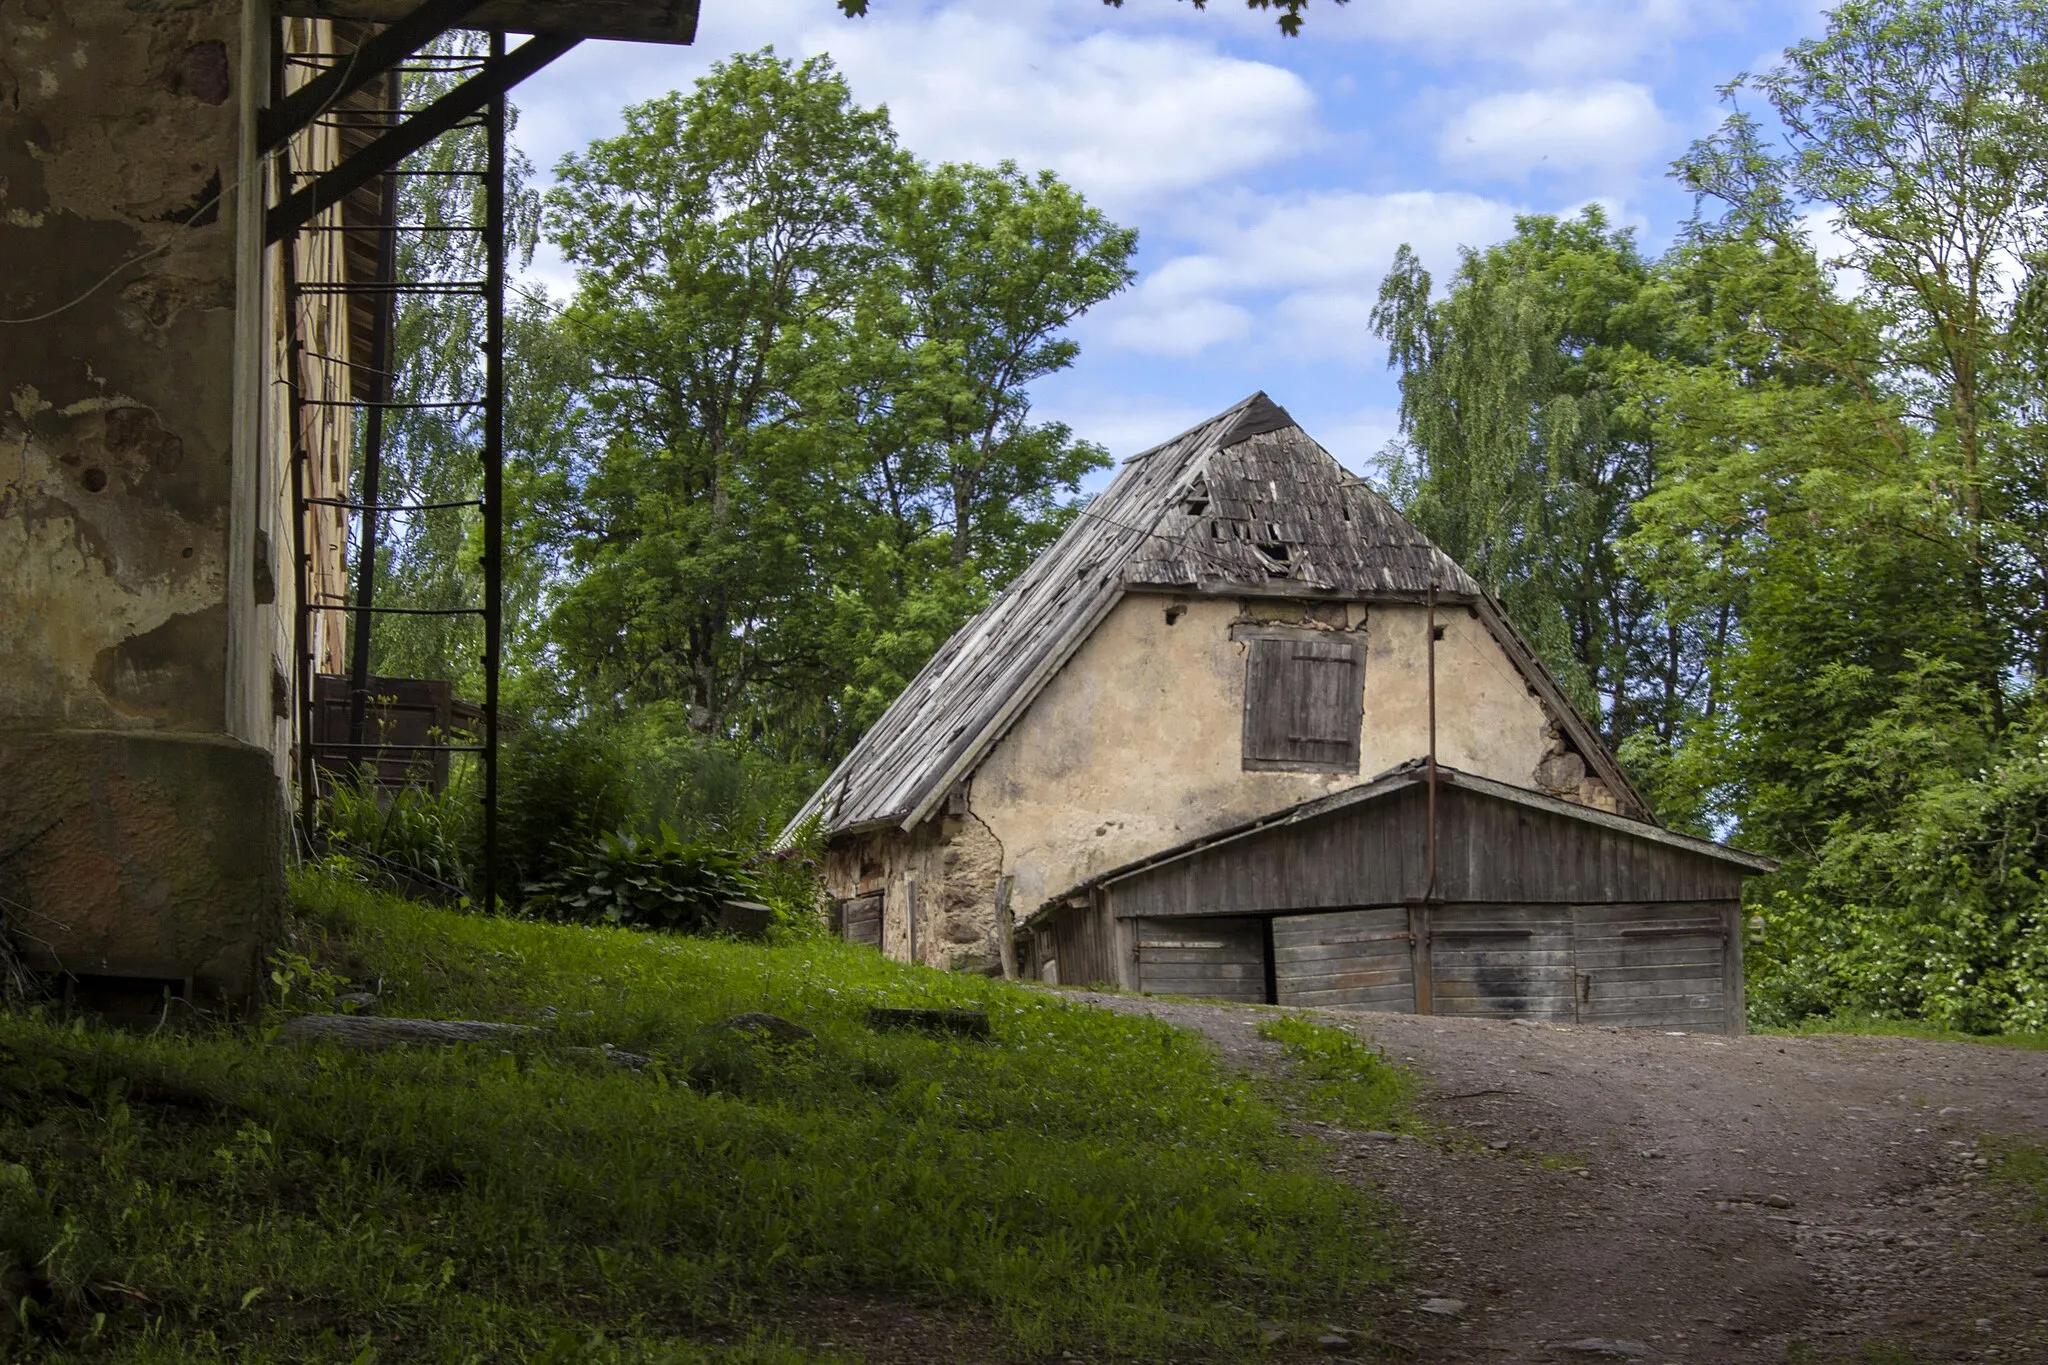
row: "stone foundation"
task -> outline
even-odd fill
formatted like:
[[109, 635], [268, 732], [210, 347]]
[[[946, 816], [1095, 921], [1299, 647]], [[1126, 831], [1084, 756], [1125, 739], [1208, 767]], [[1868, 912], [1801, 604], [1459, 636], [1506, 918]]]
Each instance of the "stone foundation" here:
[[245, 1001], [261, 981], [264, 950], [277, 939], [283, 910], [284, 799], [267, 751], [227, 739], [111, 732], [0, 732], [0, 855], [0, 894], [11, 937], [31, 966], [77, 974], [190, 981], [196, 1003], [217, 1004]]

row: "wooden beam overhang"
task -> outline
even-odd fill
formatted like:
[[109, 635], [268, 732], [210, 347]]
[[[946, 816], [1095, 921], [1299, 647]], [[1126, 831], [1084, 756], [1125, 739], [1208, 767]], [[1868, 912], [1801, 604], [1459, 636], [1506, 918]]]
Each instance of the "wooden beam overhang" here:
[[259, 131], [263, 151], [273, 151], [338, 103], [374, 82], [476, 9], [485, 0], [426, 0], [387, 27], [372, 34], [348, 60], [286, 95], [277, 107], [260, 112]]
[[[700, 0], [484, 0], [462, 26], [519, 33], [556, 32], [579, 38], [685, 44], [694, 41]], [[414, 10], [418, 0], [279, 0], [275, 12], [288, 16], [361, 21], [396, 25]]]
[[277, 244], [354, 191], [484, 107], [490, 101], [580, 43], [581, 37], [560, 33], [539, 33], [505, 56], [488, 61], [477, 74], [282, 199], [267, 212], [266, 244]]

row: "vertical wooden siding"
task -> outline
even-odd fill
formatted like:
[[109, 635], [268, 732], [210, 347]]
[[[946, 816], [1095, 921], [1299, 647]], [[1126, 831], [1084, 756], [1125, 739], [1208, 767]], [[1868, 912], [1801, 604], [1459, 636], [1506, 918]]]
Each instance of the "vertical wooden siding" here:
[[[1113, 885], [1118, 916], [1268, 913], [1402, 904], [1421, 897], [1428, 883], [1426, 792], [1417, 785], [1294, 823], [1281, 824], [1118, 879]], [[1565, 815], [1446, 785], [1439, 790], [1439, 890], [1450, 903], [1578, 904], [1740, 900], [1743, 870], [1738, 866]]]

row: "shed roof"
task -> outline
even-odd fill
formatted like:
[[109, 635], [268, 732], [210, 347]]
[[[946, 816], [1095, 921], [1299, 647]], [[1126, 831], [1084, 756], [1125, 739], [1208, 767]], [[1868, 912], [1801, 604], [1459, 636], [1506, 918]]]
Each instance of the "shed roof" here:
[[1650, 820], [1649, 808], [1529, 646], [1478, 583], [1361, 480], [1349, 474], [1262, 391], [1125, 463], [1108, 488], [1082, 508], [1074, 523], [999, 598], [946, 642], [798, 813], [791, 831], [816, 816], [829, 834], [920, 822], [973, 767], [1128, 590], [1164, 590], [1342, 600], [1421, 600], [1434, 586], [1441, 601], [1468, 604], [1503, 647], [1570, 741], [1630, 815]]
[[[1448, 834], [1456, 827], [1469, 836], [1466, 847], [1445, 848], [1442, 859], [1446, 882], [1455, 890], [1475, 870], [1531, 852], [1511, 847], [1497, 830], [1473, 832], [1454, 799], [1462, 794], [1540, 813], [1539, 862], [1568, 881], [1594, 865], [1615, 862], [1559, 845], [1561, 835], [1572, 844], [1586, 842], [1570, 832], [1580, 828], [1595, 841], [1642, 849], [1642, 856], [1702, 858], [1744, 877], [1777, 869], [1773, 859], [1441, 765], [1437, 771]], [[1234, 910], [1232, 893], [1243, 890], [1209, 857], [1238, 844], [1254, 854], [1277, 839], [1299, 842], [1294, 833], [1319, 822], [1324, 826], [1354, 819], [1369, 810], [1412, 822], [1419, 818], [1420, 793], [1429, 784], [1426, 760], [1410, 760], [1358, 786], [1317, 798], [1196, 838], [1105, 871], [1072, 888], [1066, 888], [1024, 917], [1026, 922], [1098, 887], [1154, 882], [1177, 864], [1189, 864], [1193, 879], [1224, 911]], [[1404, 847], [1400, 838], [1363, 851], [1365, 872], [1337, 861], [1344, 895], [1401, 899], [1422, 895], [1426, 881], [1420, 847]], [[1304, 904], [1316, 902], [1300, 848], [1267, 854], [1292, 870], [1275, 882], [1305, 897]], [[1611, 880], [1615, 868], [1595, 865], [1594, 870]], [[1595, 896], [1595, 887], [1578, 885], [1578, 895]], [[1647, 893], [1641, 885], [1623, 899]]]

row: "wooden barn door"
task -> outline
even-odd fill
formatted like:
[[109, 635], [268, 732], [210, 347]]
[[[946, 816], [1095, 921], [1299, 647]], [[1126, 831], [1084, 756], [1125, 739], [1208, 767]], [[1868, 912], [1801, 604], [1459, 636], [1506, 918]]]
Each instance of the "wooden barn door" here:
[[1560, 905], [1441, 905], [1430, 907], [1429, 955], [1432, 1011], [1436, 1015], [1506, 1019], [1516, 1017], [1567, 1023], [1577, 1019], [1573, 908]]
[[1577, 1015], [1579, 1022], [1638, 1027], [1740, 1032], [1741, 1021], [1728, 986], [1730, 951], [1728, 907], [1717, 902], [1574, 906]]
[[1229, 917], [1138, 918], [1135, 931], [1139, 989], [1148, 992], [1194, 996], [1248, 1003], [1267, 1002], [1266, 938], [1264, 921], [1257, 918]]
[[1413, 936], [1406, 907], [1390, 907], [1275, 917], [1272, 926], [1276, 1002], [1283, 1005], [1320, 1006], [1395, 1012], [1415, 1011]]

